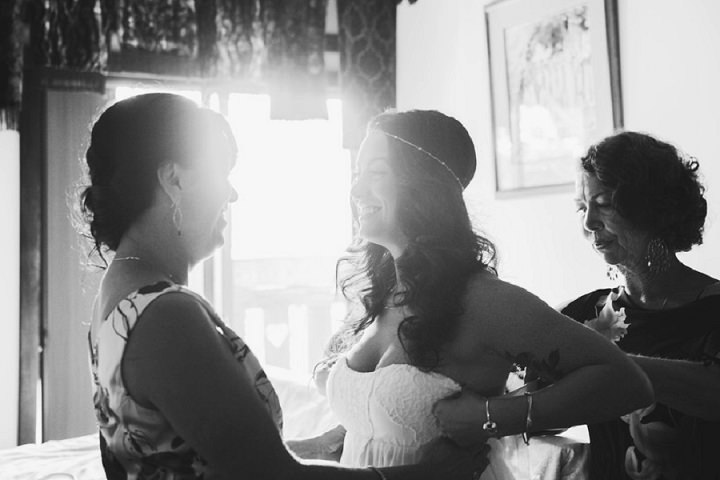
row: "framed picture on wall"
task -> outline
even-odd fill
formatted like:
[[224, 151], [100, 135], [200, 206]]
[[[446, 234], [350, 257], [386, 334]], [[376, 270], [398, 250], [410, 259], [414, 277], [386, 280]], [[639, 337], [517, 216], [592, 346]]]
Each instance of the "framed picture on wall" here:
[[492, 101], [496, 189], [498, 193], [564, 189], [573, 183], [575, 175], [574, 163], [589, 146], [622, 126], [622, 108], [618, 43], [617, 0], [500, 0], [488, 5], [485, 10], [487, 26]]

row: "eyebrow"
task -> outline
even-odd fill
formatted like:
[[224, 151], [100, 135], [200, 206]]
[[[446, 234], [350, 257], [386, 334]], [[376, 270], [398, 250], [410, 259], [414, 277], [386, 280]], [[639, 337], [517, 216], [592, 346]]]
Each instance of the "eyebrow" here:
[[608, 194], [609, 192], [604, 191], [596, 194], [592, 196], [588, 199], [587, 200], [583, 197], [584, 198], [575, 198], [574, 201], [576, 204], [583, 203], [593, 202], [598, 203], [597, 200], [598, 197]]
[[[607, 190], [603, 190], [588, 198], [589, 201], [593, 201], [597, 199], [597, 197], [604, 195], [612, 194], [612, 192]], [[580, 197], [575, 196], [573, 200], [573, 201], [577, 203], [586, 201], [586, 197], [583, 191], [583, 195], [584, 196]]]

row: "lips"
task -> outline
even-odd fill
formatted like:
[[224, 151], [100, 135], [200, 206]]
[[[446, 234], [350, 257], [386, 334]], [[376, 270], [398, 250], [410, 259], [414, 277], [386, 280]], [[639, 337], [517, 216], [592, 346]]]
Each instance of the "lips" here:
[[218, 219], [217, 224], [217, 226], [223, 229], [227, 226], [228, 223], [225, 216], [226, 215], [226, 211], [223, 211]]
[[358, 206], [358, 215], [360, 218], [368, 216], [376, 213], [380, 211], [380, 207], [375, 206], [363, 205], [362, 206]]
[[593, 247], [597, 250], [606, 250], [613, 242], [613, 240], [603, 240], [595, 239], [593, 243]]

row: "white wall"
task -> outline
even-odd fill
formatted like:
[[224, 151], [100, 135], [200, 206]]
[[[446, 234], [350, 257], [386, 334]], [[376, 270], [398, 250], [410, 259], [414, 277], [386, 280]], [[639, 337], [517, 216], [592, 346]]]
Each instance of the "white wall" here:
[[20, 231], [19, 219], [20, 211], [19, 134], [15, 131], [0, 131], [0, 169], [3, 173], [0, 177], [0, 223], [1, 229], [0, 242], [0, 303], [2, 310], [0, 317], [0, 383], [2, 390], [0, 397], [0, 449], [15, 446], [17, 442], [19, 383], [19, 272], [20, 245], [19, 241]]
[[[478, 226], [497, 243], [500, 253], [500, 272], [503, 277], [527, 288], [554, 305], [588, 291], [608, 284], [604, 265], [584, 242], [573, 206], [571, 189], [549, 194], [496, 199], [494, 195], [494, 172], [491, 147], [492, 133], [487, 46], [484, 11], [487, 0], [422, 0], [411, 6], [405, 1], [398, 8], [397, 108], [434, 108], [454, 116], [464, 123], [475, 141], [478, 155], [478, 170], [466, 196]], [[720, 3], [715, 0], [618, 0], [619, 6], [622, 80], [626, 128], [647, 131], [674, 143], [699, 159], [704, 174], [710, 208], [704, 244], [685, 256], [688, 264], [720, 278], [720, 108], [720, 53], [720, 32], [714, 23], [720, 18]]]

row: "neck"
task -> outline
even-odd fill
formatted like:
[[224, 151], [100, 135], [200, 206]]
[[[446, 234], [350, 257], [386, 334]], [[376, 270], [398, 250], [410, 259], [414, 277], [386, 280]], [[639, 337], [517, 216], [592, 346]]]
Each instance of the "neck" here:
[[153, 235], [148, 232], [140, 232], [130, 229], [121, 241], [114, 258], [132, 258], [144, 263], [146, 267], [169, 278], [176, 283], [186, 285], [189, 271], [192, 266], [190, 261], [182, 255], [179, 246], [172, 247], [173, 242], [159, 235]]
[[655, 273], [650, 271], [644, 264], [639, 268], [618, 267], [625, 279], [625, 288], [626, 292], [634, 302], [641, 306], [656, 307], [664, 307], [667, 302], [669, 297], [677, 288], [680, 283], [683, 276], [689, 269], [683, 264], [673, 255], [669, 260], [669, 265], [664, 271]]

